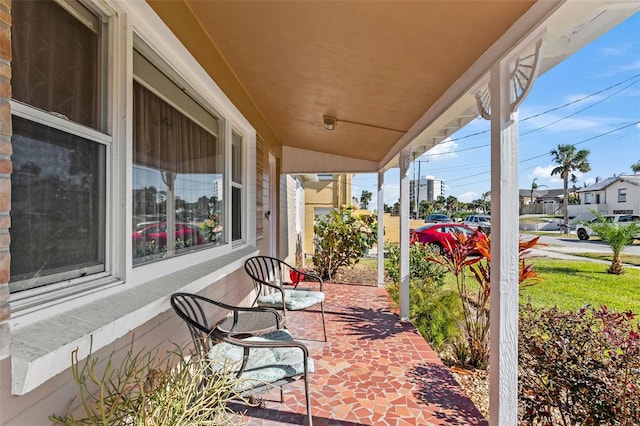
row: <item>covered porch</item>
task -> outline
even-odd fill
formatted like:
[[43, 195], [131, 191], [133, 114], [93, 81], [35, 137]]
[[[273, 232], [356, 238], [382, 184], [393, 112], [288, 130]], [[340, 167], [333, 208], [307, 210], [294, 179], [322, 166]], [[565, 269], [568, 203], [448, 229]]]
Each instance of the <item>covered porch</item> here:
[[[310, 375], [311, 402], [314, 425], [354, 426], [359, 425], [486, 425], [487, 421], [459, 386], [449, 371], [411, 323], [399, 321], [399, 312], [385, 288], [374, 285], [325, 283], [328, 343], [323, 342], [321, 328], [308, 326], [318, 320], [319, 312], [301, 311], [288, 313], [288, 327], [294, 337], [303, 341], [308, 347], [315, 364], [315, 373]], [[260, 394], [265, 400], [263, 408], [249, 408], [239, 405], [232, 407], [239, 412], [247, 410], [244, 420], [250, 425], [305, 425], [306, 415], [303, 381], [299, 381], [284, 386], [284, 403], [280, 403], [278, 390]]]

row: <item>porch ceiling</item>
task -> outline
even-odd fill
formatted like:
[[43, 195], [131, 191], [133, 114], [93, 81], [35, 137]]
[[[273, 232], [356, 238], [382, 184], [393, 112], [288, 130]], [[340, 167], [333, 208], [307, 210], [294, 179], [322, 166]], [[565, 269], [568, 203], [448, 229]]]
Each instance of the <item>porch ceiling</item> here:
[[[541, 73], [546, 71], [640, 9], [640, 2], [611, 0], [559, 1], [432, 0], [427, 1], [254, 1], [146, 0], [271, 147], [282, 154], [282, 173], [349, 172], [373, 172], [395, 165], [400, 148], [409, 147], [420, 155], [477, 116], [474, 96], [470, 91], [480, 80], [485, 81], [489, 68], [527, 37], [540, 37], [544, 39]], [[333, 131], [324, 130], [323, 115], [336, 116], [339, 122]]]
[[[180, 21], [194, 17], [229, 66], [281, 145], [371, 161], [380, 162], [400, 139], [465, 71], [528, 10], [535, 1], [432, 1], [390, 2], [266, 1], [262, 2], [234, 1], [201, 1], [185, 0], [187, 8], [167, 10], [166, 2], [149, 2], [174, 31], [181, 26]], [[339, 121], [334, 131], [324, 130], [322, 115], [336, 116]], [[388, 130], [340, 121], [344, 120], [396, 130]], [[180, 39], [188, 39], [189, 34], [177, 32]], [[212, 46], [188, 47], [210, 50]], [[232, 99], [234, 95], [222, 87]]]

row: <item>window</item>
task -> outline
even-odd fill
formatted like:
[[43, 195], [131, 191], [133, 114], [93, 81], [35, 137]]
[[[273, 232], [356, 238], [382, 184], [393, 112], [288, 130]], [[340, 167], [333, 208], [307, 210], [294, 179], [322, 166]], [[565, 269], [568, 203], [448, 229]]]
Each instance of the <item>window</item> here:
[[231, 171], [232, 211], [231, 215], [232, 233], [232, 241], [238, 241], [243, 239], [243, 203], [244, 194], [243, 177], [243, 138], [233, 130], [232, 134], [231, 163]]
[[586, 193], [584, 197], [585, 204], [592, 204], [592, 194], [590, 193]]
[[[133, 230], [132, 239], [134, 264], [147, 263], [202, 248], [225, 243], [224, 174], [224, 140], [219, 135], [221, 126], [219, 118], [195, 100], [153, 63], [136, 50], [134, 54], [133, 173]], [[232, 191], [232, 203], [236, 203], [236, 194]]]
[[10, 291], [15, 292], [65, 280], [71, 280], [105, 270], [106, 184], [107, 147], [112, 143], [106, 128], [106, 46], [106, 25], [99, 16], [79, 3], [58, 3], [51, 1], [21, 1], [12, 3], [12, 125], [13, 171], [11, 177], [11, 266]]
[[627, 193], [626, 188], [619, 188], [618, 191], [618, 202], [626, 202], [626, 195]]

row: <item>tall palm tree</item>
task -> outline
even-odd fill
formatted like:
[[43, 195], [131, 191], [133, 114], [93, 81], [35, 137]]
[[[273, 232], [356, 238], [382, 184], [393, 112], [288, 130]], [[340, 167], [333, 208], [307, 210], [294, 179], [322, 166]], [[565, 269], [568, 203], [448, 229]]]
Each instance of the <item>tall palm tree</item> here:
[[637, 162], [631, 165], [631, 168], [634, 173], [635, 174], [636, 174], [640, 173], [640, 161]]
[[567, 235], [569, 232], [568, 209], [568, 201], [569, 195], [568, 186], [569, 178], [574, 179], [574, 171], [585, 173], [591, 170], [591, 168], [588, 160], [589, 150], [576, 150], [576, 146], [569, 144], [559, 144], [556, 149], [551, 150], [550, 154], [553, 156], [553, 161], [559, 165], [551, 171], [551, 175], [559, 175], [563, 180], [564, 187], [563, 208], [563, 232]]

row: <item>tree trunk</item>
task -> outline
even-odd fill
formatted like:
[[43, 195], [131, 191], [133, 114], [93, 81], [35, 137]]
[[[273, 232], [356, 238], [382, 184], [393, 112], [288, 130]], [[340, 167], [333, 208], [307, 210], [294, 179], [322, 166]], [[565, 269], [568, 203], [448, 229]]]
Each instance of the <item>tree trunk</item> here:
[[568, 209], [568, 173], [564, 172], [563, 175], [564, 188], [563, 207], [563, 233], [567, 235], [569, 234], [569, 230]]

